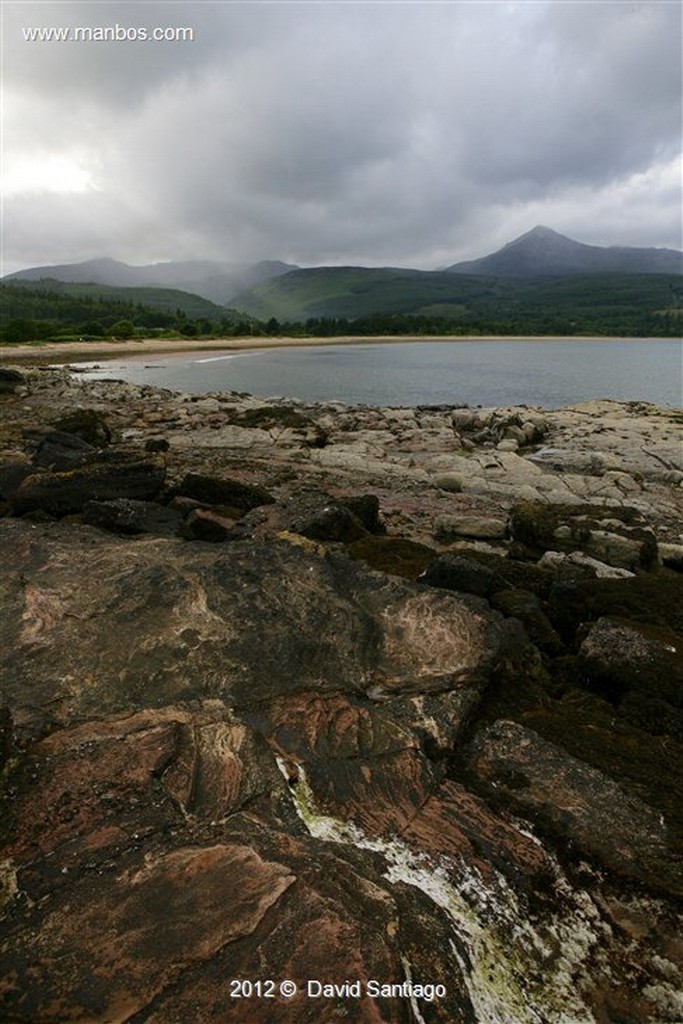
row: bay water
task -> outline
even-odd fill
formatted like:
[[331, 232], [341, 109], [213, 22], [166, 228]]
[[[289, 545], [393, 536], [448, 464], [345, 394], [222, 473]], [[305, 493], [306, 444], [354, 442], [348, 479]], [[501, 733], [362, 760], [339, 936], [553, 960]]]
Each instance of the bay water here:
[[435, 404], [498, 406], [524, 404], [552, 409], [596, 398], [643, 401], [674, 407], [683, 405], [683, 345], [676, 339], [503, 339], [499, 340], [416, 341], [299, 346], [233, 351], [210, 351], [134, 357], [83, 366], [87, 378], [114, 378], [190, 393], [238, 391], [265, 397], [281, 396], [314, 401], [333, 401], [380, 406], [409, 406]]

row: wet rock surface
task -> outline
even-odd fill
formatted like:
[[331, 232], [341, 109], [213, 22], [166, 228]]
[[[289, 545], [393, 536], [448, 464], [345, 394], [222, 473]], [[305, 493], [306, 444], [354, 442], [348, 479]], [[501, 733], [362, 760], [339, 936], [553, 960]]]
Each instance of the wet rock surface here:
[[[86, 383], [61, 370], [26, 371], [0, 397], [0, 540], [3, 556], [0, 656], [0, 812], [5, 825], [0, 852], [0, 1013], [14, 1022], [328, 1021], [535, 1024], [678, 1024], [683, 1017], [681, 932], [683, 727], [683, 580], [671, 555], [681, 543], [678, 415], [649, 406], [596, 401], [567, 410], [352, 409], [221, 394], [200, 399], [114, 382]], [[232, 979], [273, 981], [268, 997], [231, 998]], [[307, 979], [341, 988], [309, 996]], [[278, 989], [285, 978], [299, 985], [293, 998]]]

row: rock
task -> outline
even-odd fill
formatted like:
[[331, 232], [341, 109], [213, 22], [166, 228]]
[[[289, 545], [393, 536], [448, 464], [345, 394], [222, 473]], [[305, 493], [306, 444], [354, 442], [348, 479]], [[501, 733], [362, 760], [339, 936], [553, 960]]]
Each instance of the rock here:
[[331, 503], [306, 515], [294, 518], [289, 525], [291, 530], [311, 539], [336, 542], [350, 543], [366, 535], [366, 530], [358, 518], [347, 508], [340, 504]]
[[425, 583], [431, 586], [466, 593], [470, 593], [482, 597], [490, 597], [495, 587], [495, 571], [473, 558], [461, 555], [446, 554], [435, 560], [419, 578]]
[[197, 508], [190, 511], [186, 518], [179, 527], [179, 533], [185, 540], [197, 540], [211, 542], [220, 542], [237, 539], [239, 534], [236, 530], [236, 523], [234, 518], [223, 513], [217, 508]]
[[[5, 567], [13, 583], [5, 618], [4, 660], [9, 686], [6, 696], [30, 718], [35, 687], [65, 723], [72, 717], [183, 700], [217, 698], [236, 708], [306, 691], [360, 693], [378, 688], [389, 694], [481, 685], [507, 635], [505, 624], [477, 599], [430, 591], [419, 584], [381, 577], [345, 557], [313, 555], [285, 541], [237, 542], [215, 551], [163, 538], [130, 542], [90, 530], [81, 534], [68, 527], [38, 528], [10, 519], [0, 521], [9, 554]], [[94, 679], [88, 686], [71, 688], [70, 673], [81, 658]], [[258, 621], [262, 627], [251, 631], [245, 624]]]
[[0, 771], [3, 771], [11, 756], [12, 756], [14, 744], [13, 739], [13, 725], [11, 711], [7, 706], [0, 705]]
[[641, 514], [636, 509], [591, 505], [564, 505], [536, 503], [525, 503], [512, 508], [509, 523], [511, 534], [524, 556], [538, 558], [547, 550], [580, 551], [607, 564], [635, 572], [649, 571], [655, 568], [658, 562], [657, 544], [653, 532]]
[[488, 539], [499, 540], [505, 537], [508, 525], [502, 520], [472, 516], [441, 515], [435, 520], [435, 536], [440, 540], [446, 542], [456, 537], [469, 537], [477, 539]]
[[513, 616], [521, 621], [532, 643], [542, 651], [552, 656], [556, 656], [562, 653], [564, 649], [564, 645], [542, 609], [539, 601], [535, 594], [521, 589], [507, 589], [496, 591], [491, 598], [491, 606], [507, 617]]
[[218, 505], [225, 505], [239, 509], [245, 512], [262, 505], [274, 503], [275, 499], [269, 492], [260, 486], [243, 483], [232, 479], [214, 477], [191, 473], [185, 476], [178, 490], [180, 495], [189, 497], [207, 504]]
[[382, 534], [387, 531], [379, 517], [380, 504], [378, 497], [373, 494], [364, 494], [357, 496], [347, 496], [338, 499], [340, 505], [354, 515], [366, 530], [373, 534]]
[[111, 431], [104, 416], [97, 410], [85, 408], [78, 408], [57, 420], [54, 425], [57, 431], [77, 436], [94, 447], [99, 448], [107, 446], [111, 441]]
[[24, 478], [9, 499], [14, 513], [20, 515], [37, 510], [43, 511], [55, 516], [62, 516], [81, 511], [87, 501], [107, 501], [113, 499], [125, 498], [146, 501], [153, 500], [160, 492], [165, 476], [165, 467], [157, 462], [144, 461], [138, 462], [101, 464], [97, 463], [62, 472], [36, 472]]
[[539, 561], [538, 565], [553, 568], [560, 577], [577, 576], [575, 569], [582, 570], [585, 575], [592, 578], [607, 578], [622, 579], [634, 577], [634, 573], [628, 570], [614, 567], [590, 557], [579, 551], [568, 554], [554, 551], [546, 551]]
[[[466, 434], [482, 432], [487, 446], [459, 455], [450, 406], [400, 411], [271, 402], [249, 425], [235, 421], [265, 403], [244, 395], [211, 396], [204, 410], [192, 398], [114, 382], [72, 381], [66, 371], [34, 371], [21, 399], [3, 399], [3, 460], [20, 465], [64, 412], [81, 403], [104, 409], [124, 447], [99, 452], [99, 468], [137, 458], [163, 422], [169, 475], [277, 481], [277, 502], [245, 510], [163, 489], [181, 515], [203, 512], [231, 543], [210, 545], [169, 536], [125, 537], [81, 525], [81, 516], [45, 523], [0, 519], [3, 565], [0, 583], [0, 746], [3, 828], [0, 843], [0, 943], [4, 952], [3, 1012], [16, 1021], [144, 1019], [149, 1024], [220, 1019], [228, 1024], [348, 1020], [397, 1024], [408, 1017], [451, 1024], [496, 1021], [678, 1021], [676, 844], [680, 842], [683, 707], [672, 705], [683, 624], [683, 578], [665, 566], [624, 579], [596, 578], [595, 552], [559, 550], [562, 563], [540, 566], [520, 539], [494, 554], [479, 540], [449, 551], [451, 592], [410, 579], [439, 559], [423, 544], [436, 517], [449, 511], [502, 520], [518, 496], [611, 508], [594, 529], [615, 534], [625, 499], [662, 538], [678, 541], [680, 492], [675, 486], [677, 413], [621, 403], [589, 403], [575, 410], [472, 410]], [[503, 438], [537, 444], [536, 426], [566, 450], [599, 452], [609, 467], [602, 476], [553, 471], [493, 446]], [[395, 994], [305, 998], [306, 979], [442, 983], [445, 994], [430, 1000]], [[363, 532], [345, 551], [291, 531], [331, 505]], [[239, 978], [294, 978], [301, 990], [293, 999], [232, 999], [228, 985]], [[439, 473], [461, 476], [464, 494], [456, 500], [432, 485]], [[307, 439], [320, 426], [329, 436], [325, 449], [311, 449]], [[9, 484], [20, 488], [23, 472], [9, 466]], [[393, 534], [381, 536], [380, 502]], [[496, 734], [501, 718], [518, 732]]]
[[382, 572], [414, 580], [435, 560], [436, 552], [425, 545], [399, 537], [374, 537], [365, 537], [351, 543], [348, 548], [349, 557], [363, 562], [373, 568]]
[[175, 535], [183, 520], [183, 516], [181, 512], [154, 502], [142, 501], [122, 498], [108, 501], [89, 501], [83, 507], [83, 522], [117, 534], [126, 535], [150, 534], [165, 535]]
[[529, 460], [538, 465], [562, 473], [576, 473], [593, 476], [601, 476], [607, 469], [604, 457], [598, 452], [587, 452], [576, 449], [567, 449], [546, 447], [526, 456]]
[[496, 448], [497, 450], [507, 452], [516, 452], [520, 446], [519, 441], [515, 439], [507, 437], [497, 443]]
[[16, 391], [18, 387], [22, 386], [26, 383], [26, 379], [23, 374], [16, 370], [4, 367], [0, 367], [0, 394], [12, 394]]
[[100, 455], [99, 449], [74, 434], [58, 431], [51, 431], [42, 438], [33, 457], [34, 466], [56, 472], [62, 472], [81, 466], [90, 464], [98, 460]]
[[447, 492], [457, 493], [461, 492], [463, 488], [463, 479], [460, 474], [452, 473], [437, 474], [433, 479], [433, 485]]
[[676, 707], [683, 708], [683, 642], [678, 634], [661, 626], [632, 622], [614, 617], [600, 617], [589, 629], [580, 647], [590, 687], [613, 703], [618, 704], [628, 691], [637, 690], [645, 696], [663, 700]]
[[23, 480], [34, 471], [30, 462], [17, 459], [0, 463], [0, 499], [7, 500], [13, 495]]
[[530, 729], [511, 721], [498, 721], [478, 736], [472, 747], [472, 768], [522, 813], [532, 813], [540, 829], [572, 845], [579, 854], [592, 856], [611, 871], [666, 892], [680, 895], [683, 890], [683, 866], [674, 849], [673, 835], [655, 810], [597, 770], [574, 758], [561, 748], [544, 740]]
[[678, 572], [683, 572], [683, 544], [665, 543], [660, 542], [658, 546], [659, 550], [659, 554], [664, 565]]
[[154, 453], [157, 452], [167, 452], [170, 448], [169, 442], [164, 438], [150, 438], [145, 443], [145, 451]]

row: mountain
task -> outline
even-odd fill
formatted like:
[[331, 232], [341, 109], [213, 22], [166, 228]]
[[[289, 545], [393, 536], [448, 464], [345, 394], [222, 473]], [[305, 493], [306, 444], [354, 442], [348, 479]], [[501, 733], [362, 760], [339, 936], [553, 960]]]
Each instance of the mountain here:
[[87, 283], [121, 287], [152, 287], [171, 288], [192, 293], [219, 305], [228, 304], [234, 295], [263, 281], [299, 268], [279, 261], [264, 261], [254, 264], [213, 261], [175, 261], [135, 266], [109, 258], [101, 258], [72, 264], [43, 266], [26, 269], [7, 276], [2, 281], [34, 281], [50, 279], [71, 283]]
[[601, 247], [580, 243], [544, 226], [537, 226], [494, 253], [480, 259], [457, 263], [447, 268], [447, 272], [456, 274], [494, 276], [506, 278], [524, 278], [544, 276], [561, 276], [598, 273], [683, 274], [683, 252], [671, 249], [620, 247]]
[[[680, 330], [683, 286], [680, 275], [598, 273], [560, 277], [509, 278], [387, 268], [334, 267], [294, 271], [267, 281], [233, 298], [234, 309], [264, 321], [273, 318], [282, 322], [303, 322], [320, 319], [349, 321], [348, 329], [358, 333], [394, 333], [401, 317], [407, 333], [562, 334], [604, 334], [618, 336], [676, 336]], [[404, 318], [420, 318], [419, 322], [406, 322]]]

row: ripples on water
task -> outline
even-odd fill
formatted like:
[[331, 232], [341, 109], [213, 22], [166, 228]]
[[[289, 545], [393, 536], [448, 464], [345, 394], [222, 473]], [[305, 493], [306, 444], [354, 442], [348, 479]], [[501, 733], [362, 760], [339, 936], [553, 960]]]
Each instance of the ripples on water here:
[[675, 407], [683, 404], [683, 367], [681, 342], [674, 340], [614, 340], [410, 342], [264, 349], [235, 353], [202, 352], [140, 357], [104, 363], [86, 375], [94, 378], [113, 377], [185, 392], [242, 391], [262, 396], [285, 396], [317, 401], [329, 400], [376, 405], [463, 404], [490, 406], [526, 404], [554, 408], [595, 398], [646, 401]]

